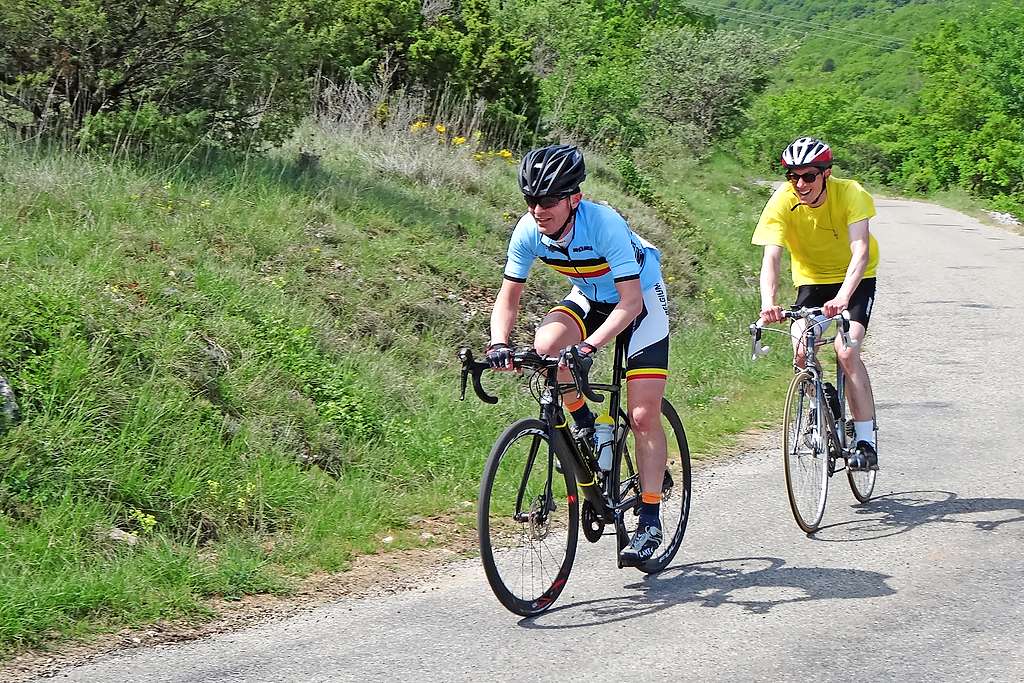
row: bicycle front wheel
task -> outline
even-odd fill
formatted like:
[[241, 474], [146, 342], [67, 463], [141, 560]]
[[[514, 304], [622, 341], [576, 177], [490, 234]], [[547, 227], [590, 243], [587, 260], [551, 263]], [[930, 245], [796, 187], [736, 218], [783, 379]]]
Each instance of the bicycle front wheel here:
[[[662, 398], [661, 423], [666, 436], [667, 446], [666, 468], [662, 484], [660, 510], [662, 524], [663, 540], [655, 555], [637, 568], [646, 573], [654, 573], [662, 570], [673, 560], [681, 545], [686, 529], [691, 499], [691, 466], [688, 445], [683, 425], [675, 409], [667, 399]], [[628, 424], [628, 420], [623, 420], [627, 427], [618, 449], [613, 467], [619, 492], [619, 501], [635, 500], [634, 512], [638, 509], [642, 490], [636, 458], [635, 438]], [[623, 510], [624, 529], [626, 537], [634, 532], [638, 523], [637, 516], [628, 510]], [[620, 535], [619, 550], [626, 539]]]
[[824, 401], [815, 396], [814, 382], [810, 373], [805, 371], [794, 376], [788, 391], [784, 413], [783, 450], [785, 474], [789, 501], [796, 523], [806, 533], [812, 533], [818, 529], [825, 510], [829, 472], [829, 461], [827, 435], [822, 432], [818, 410], [828, 410]]
[[510, 426], [497, 440], [487, 461], [481, 482], [478, 506], [478, 529], [481, 557], [487, 579], [498, 600], [509, 610], [519, 615], [530, 616], [543, 612], [555, 601], [565, 586], [575, 556], [579, 523], [577, 491], [571, 465], [566, 458], [559, 465], [564, 475], [557, 471], [547, 426], [538, 419], [523, 419]]

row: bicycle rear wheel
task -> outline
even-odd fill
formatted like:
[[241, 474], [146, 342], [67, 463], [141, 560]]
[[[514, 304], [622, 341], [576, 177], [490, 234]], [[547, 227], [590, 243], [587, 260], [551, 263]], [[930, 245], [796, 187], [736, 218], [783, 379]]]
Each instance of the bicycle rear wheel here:
[[[481, 557], [487, 579], [498, 600], [511, 612], [524, 616], [531, 616], [546, 610], [557, 598], [565, 586], [575, 556], [579, 524], [576, 482], [571, 474], [561, 474], [555, 470], [547, 425], [538, 419], [523, 419], [512, 424], [497, 440], [487, 461], [481, 481], [478, 508], [478, 529]], [[567, 459], [560, 458], [562, 472], [568, 473], [574, 471]]]
[[[855, 498], [861, 503], [865, 503], [869, 501], [873, 492], [876, 480], [877, 470], [860, 471], [853, 471], [847, 465], [847, 474], [850, 487]], [[873, 422], [875, 427], [874, 431], [876, 454], [878, 451], [877, 421]], [[872, 415], [875, 416], [873, 397], [872, 395]]]
[[784, 467], [789, 501], [796, 523], [806, 533], [812, 533], [818, 529], [825, 510], [829, 472], [829, 462], [827, 436], [821, 429], [818, 410], [829, 410], [824, 401], [814, 396], [814, 383], [810, 373], [805, 371], [794, 376], [789, 389], [785, 405], [783, 439]]
[[[691, 476], [690, 455], [682, 421], [669, 401], [663, 398], [661, 420], [666, 436], [668, 452], [660, 509], [662, 523], [663, 541], [656, 554], [637, 568], [646, 573], [653, 573], [663, 570], [673, 559], [680, 547], [685, 533], [691, 500]], [[626, 430], [619, 443], [613, 468], [618, 486], [620, 502], [635, 496], [636, 505], [633, 510], [638, 510], [642, 491], [636, 459], [635, 438], [625, 419]], [[634, 532], [638, 523], [638, 518], [627, 510], [623, 510], [626, 537]], [[625, 538], [619, 533], [619, 551], [623, 547]]]

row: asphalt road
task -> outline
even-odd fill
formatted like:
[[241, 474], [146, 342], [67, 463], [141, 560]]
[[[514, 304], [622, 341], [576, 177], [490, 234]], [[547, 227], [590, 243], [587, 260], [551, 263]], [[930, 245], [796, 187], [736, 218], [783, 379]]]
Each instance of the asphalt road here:
[[865, 352], [878, 398], [882, 468], [874, 502], [857, 506], [842, 475], [833, 479], [824, 526], [813, 538], [800, 533], [789, 514], [776, 436], [764, 448], [696, 472], [690, 529], [674, 566], [654, 577], [616, 568], [610, 537], [594, 547], [584, 542], [567, 589], [552, 610], [533, 620], [519, 620], [494, 600], [476, 560], [456, 565], [418, 589], [383, 598], [342, 601], [284, 621], [190, 643], [133, 650], [56, 674], [58, 681], [166, 681], [567, 680], [585, 678], [604, 680], [1024, 680], [1024, 480], [1021, 467], [1024, 369], [1024, 237], [986, 226], [955, 212], [921, 203], [880, 199], [872, 227], [882, 247], [877, 302]]

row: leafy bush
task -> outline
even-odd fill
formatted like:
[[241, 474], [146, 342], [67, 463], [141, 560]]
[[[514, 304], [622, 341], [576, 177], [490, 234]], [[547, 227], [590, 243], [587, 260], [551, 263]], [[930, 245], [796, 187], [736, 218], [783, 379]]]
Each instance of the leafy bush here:
[[5, 36], [0, 46], [0, 95], [9, 103], [8, 125], [30, 132], [57, 132], [71, 137], [94, 118], [90, 140], [107, 142], [152, 132], [161, 144], [179, 136], [194, 140], [197, 127], [212, 141], [224, 144], [248, 144], [255, 139], [278, 140], [288, 133], [306, 100], [303, 66], [309, 59], [309, 50], [289, 28], [292, 24], [274, 0], [225, 0], [183, 4], [172, 0], [148, 0], [138, 3], [80, 0], [13, 0], [0, 6], [0, 28]]
[[714, 139], [733, 133], [742, 120], [743, 109], [752, 97], [768, 84], [770, 68], [781, 59], [783, 48], [771, 46], [757, 34], [749, 30], [701, 32], [690, 25], [656, 30], [644, 39], [641, 111], [648, 117], [680, 130], [690, 140], [693, 151], [701, 151]]

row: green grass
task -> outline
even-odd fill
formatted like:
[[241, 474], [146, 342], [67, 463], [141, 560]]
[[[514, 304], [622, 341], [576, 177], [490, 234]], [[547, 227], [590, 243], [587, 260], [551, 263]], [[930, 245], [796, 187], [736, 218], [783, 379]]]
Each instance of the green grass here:
[[[471, 153], [416, 139], [381, 155], [381, 141], [305, 130], [303, 146], [319, 154], [319, 163], [300, 162], [295, 147], [248, 159], [211, 157], [187, 163], [131, 164], [0, 144], [0, 371], [16, 390], [24, 417], [0, 441], [0, 657], [57, 640], [172, 617], [209, 617], [206, 597], [289, 591], [309, 572], [344, 570], [356, 554], [378, 551], [386, 534], [414, 544], [415, 517], [450, 514], [465, 519], [462, 502], [474, 500], [483, 462], [502, 425], [536, 409], [524, 387], [511, 378], [487, 378], [501, 403], [457, 402], [457, 347], [485, 344], [490, 303], [498, 285], [508, 234], [523, 207], [515, 191], [514, 166], [495, 154], [474, 161]], [[671, 397], [684, 418], [693, 451], [709, 457], [740, 432], [777, 414], [787, 359], [751, 364], [746, 326], [756, 314], [757, 253], [748, 240], [763, 197], [726, 158], [703, 164], [679, 159], [647, 167], [667, 180], [650, 206], [630, 195], [615, 166], [592, 154], [588, 193], [621, 209], [638, 231], [661, 247], [673, 306]], [[528, 341], [532, 324], [567, 290], [564, 281], [538, 271], [531, 281], [517, 337]], [[109, 539], [115, 527], [138, 536], [135, 545]]]

